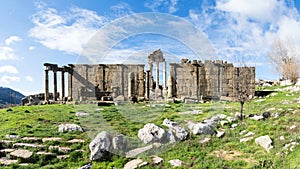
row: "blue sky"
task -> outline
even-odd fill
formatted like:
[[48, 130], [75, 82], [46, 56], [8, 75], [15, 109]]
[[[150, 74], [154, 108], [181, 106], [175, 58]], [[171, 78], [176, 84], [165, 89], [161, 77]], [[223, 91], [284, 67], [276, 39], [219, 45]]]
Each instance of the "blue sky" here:
[[[212, 58], [222, 59], [235, 63], [240, 60], [251, 66], [256, 66], [256, 78], [271, 79], [276, 79], [280, 77], [274, 70], [267, 57], [273, 42], [276, 38], [287, 39], [293, 43], [296, 49], [300, 49], [300, 2], [288, 0], [217, 0], [213, 1], [207, 0], [158, 0], [136, 1], [101, 0], [51, 0], [46, 1], [32, 0], [12, 0], [6, 1], [0, 0], [0, 60], [0, 86], [9, 87], [26, 94], [42, 93], [44, 89], [44, 70], [43, 63], [48, 62], [57, 64], [61, 66], [71, 63], [81, 63], [81, 60], [90, 59], [84, 52], [95, 39], [100, 41], [98, 48], [105, 47], [110, 47], [103, 56], [99, 56], [102, 60], [94, 60], [89, 62], [132, 63], [143, 61], [151, 51], [160, 48], [170, 62], [175, 61], [183, 57], [202, 60]], [[141, 25], [145, 21], [144, 14], [151, 12], [151, 16], [146, 18], [151, 21], [155, 20], [155, 13], [159, 13], [159, 25], [149, 26], [149, 24]], [[207, 57], [196, 55], [202, 52], [211, 50], [213, 53], [206, 53]], [[106, 46], [108, 41], [103, 39], [113, 39], [114, 37], [119, 41], [110, 41], [110, 46]], [[170, 27], [169, 20], [176, 22], [175, 27]], [[132, 32], [122, 35], [122, 31]], [[136, 30], [140, 34], [134, 34]]]

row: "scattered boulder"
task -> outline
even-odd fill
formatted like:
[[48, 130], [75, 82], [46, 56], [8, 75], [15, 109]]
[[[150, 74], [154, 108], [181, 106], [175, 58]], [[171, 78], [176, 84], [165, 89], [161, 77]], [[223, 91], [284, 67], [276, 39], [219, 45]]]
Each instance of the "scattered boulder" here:
[[145, 144], [157, 142], [159, 143], [163, 143], [166, 142], [166, 138], [167, 134], [165, 130], [159, 127], [154, 124], [150, 123], [144, 125], [144, 127], [138, 131], [138, 135], [139, 139], [145, 143]]
[[179, 167], [183, 165], [183, 161], [179, 160], [180, 159], [176, 159], [175, 160], [171, 160], [167, 161], [169, 162], [171, 166], [175, 167]]
[[231, 127], [233, 129], [237, 127], [239, 125], [235, 123], [236, 124], [232, 124]]
[[273, 143], [271, 139], [268, 135], [264, 135], [266, 136], [262, 136], [255, 139], [255, 143], [258, 145], [259, 145], [264, 148], [268, 153], [269, 151], [269, 150], [273, 148], [272, 143]]
[[163, 158], [159, 157], [155, 155], [156, 156], [152, 156], [152, 162], [155, 164], [159, 164], [163, 162], [164, 161]]
[[97, 160], [105, 158], [108, 154], [110, 150], [111, 142], [111, 137], [109, 133], [105, 131], [104, 131], [100, 133], [92, 140], [93, 141], [89, 144], [89, 148], [91, 152], [90, 160]]
[[249, 117], [250, 119], [258, 121], [261, 120], [263, 120], [265, 118], [261, 115], [254, 115], [253, 117]]
[[225, 120], [221, 120], [220, 123], [222, 127], [229, 123], [229, 122]]
[[219, 131], [217, 131], [216, 137], [219, 138], [223, 137], [225, 134], [225, 132]]
[[293, 125], [288, 128], [291, 130], [293, 130], [297, 128], [297, 126], [295, 125]]
[[143, 160], [139, 159], [135, 159], [133, 160], [132, 160], [128, 162], [124, 165], [123, 169], [135, 169], [139, 167], [141, 167], [148, 164], [147, 162], [143, 162]]
[[163, 124], [165, 126], [169, 127], [170, 130], [173, 134], [174, 132], [174, 134], [176, 138], [176, 140], [180, 140], [181, 141], [186, 140], [188, 136], [188, 132], [182, 127], [177, 124], [177, 123], [167, 119], [164, 119]]
[[118, 135], [112, 138], [112, 142], [113, 150], [120, 153], [121, 151], [122, 153], [125, 152], [127, 144], [126, 138], [125, 135], [121, 134]]
[[86, 141], [82, 139], [71, 139], [73, 140], [69, 140], [66, 142], [71, 143], [84, 143]]
[[188, 123], [188, 127], [192, 132], [193, 134], [197, 135], [202, 134], [211, 135], [215, 133], [214, 128], [214, 127], [207, 123], [194, 123], [190, 121]]
[[252, 136], [256, 133], [250, 132], [249, 132], [244, 136], [247, 137]]
[[280, 140], [282, 141], [285, 140], [284, 136], [280, 136], [279, 139]]
[[83, 132], [83, 130], [79, 125], [75, 124], [60, 124], [59, 127], [58, 131], [60, 132], [73, 131], [79, 131]]
[[230, 116], [229, 116], [226, 118], [229, 123], [236, 122], [238, 120]]
[[5, 137], [8, 139], [20, 139], [20, 136], [18, 135], [8, 135], [8, 133]]
[[224, 120], [227, 116], [228, 115], [222, 114], [217, 114], [216, 117], [217, 117], [221, 120]]
[[253, 139], [253, 137], [248, 137], [240, 139], [240, 142], [245, 142], [249, 141]]

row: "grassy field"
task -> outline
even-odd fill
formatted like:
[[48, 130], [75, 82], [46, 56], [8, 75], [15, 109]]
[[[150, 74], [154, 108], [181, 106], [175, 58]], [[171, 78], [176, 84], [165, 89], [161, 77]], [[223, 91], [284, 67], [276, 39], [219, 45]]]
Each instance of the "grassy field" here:
[[[167, 118], [177, 122], [186, 127], [185, 125], [187, 120], [191, 120], [196, 122], [200, 122], [214, 115], [221, 113], [232, 117], [239, 109], [239, 103], [214, 101], [200, 104], [193, 104], [173, 103], [166, 107], [160, 106], [152, 107], [145, 103], [103, 107], [99, 107], [95, 105], [50, 105], [23, 107], [22, 106], [9, 109], [0, 109], [0, 139], [7, 140], [6, 135], [18, 135], [21, 137], [33, 136], [41, 138], [50, 137], [59, 137], [63, 139], [62, 141], [47, 142], [45, 146], [55, 145], [71, 147], [70, 157], [61, 161], [53, 157], [49, 159], [44, 156], [33, 155], [34, 161], [27, 166], [20, 166], [22, 160], [18, 163], [3, 168], [77, 168], [89, 163], [89, 150], [88, 145], [94, 136], [99, 132], [104, 130], [122, 133], [131, 138], [137, 139], [137, 131], [147, 123], [154, 123], [164, 128], [162, 125], [163, 120]], [[164, 151], [160, 151], [156, 154], [164, 159], [163, 163], [157, 165], [151, 164], [151, 158], [146, 156], [141, 156], [142, 159], [150, 163], [143, 168], [170, 168], [169, 160], [174, 159], [181, 159], [185, 164], [180, 168], [291, 168], [300, 168], [300, 145], [296, 146], [294, 150], [287, 153], [282, 149], [285, 145], [293, 141], [300, 142], [299, 128], [300, 116], [299, 93], [293, 93], [287, 92], [278, 92], [277, 96], [272, 96], [265, 98], [258, 98], [246, 103], [244, 107], [244, 111], [246, 115], [253, 114], [261, 114], [268, 111], [273, 115], [278, 115], [278, 117], [271, 117], [262, 121], [257, 121], [249, 119], [242, 121], [237, 121], [238, 125], [234, 130], [230, 129], [230, 124], [223, 126], [219, 125], [218, 128], [224, 128], [226, 135], [222, 138], [218, 138], [214, 136], [193, 135], [187, 140], [170, 146]], [[114, 155], [110, 159], [103, 161], [93, 162], [93, 168], [123, 168], [124, 164], [131, 160], [122, 156]], [[268, 152], [254, 142], [255, 138], [265, 135], [269, 135], [273, 142], [274, 148]], [[62, 133], [58, 132], [58, 124], [74, 123], [83, 127], [86, 132], [68, 132]], [[240, 139], [244, 137], [238, 133], [244, 130], [250, 131], [254, 133], [254, 139], [250, 141], [241, 143]], [[182, 115], [177, 112], [202, 109], [203, 114], [195, 115]], [[70, 144], [65, 141], [75, 138], [84, 139], [86, 143], [80, 143]], [[79, 111], [88, 112], [90, 115], [86, 117], [78, 117], [74, 114]], [[203, 145], [198, 142], [203, 137], [211, 137], [211, 141]], [[40, 149], [26, 148], [34, 152], [40, 151]], [[293, 130], [289, 127], [293, 125], [297, 126]], [[52, 152], [59, 154], [61, 153], [53, 150]], [[76, 150], [83, 150], [82, 152], [74, 151]], [[283, 136], [284, 140], [278, 139]], [[20, 142], [18, 139], [13, 142]], [[5, 144], [0, 147], [5, 148]], [[51, 151], [46, 148], [46, 151]]]

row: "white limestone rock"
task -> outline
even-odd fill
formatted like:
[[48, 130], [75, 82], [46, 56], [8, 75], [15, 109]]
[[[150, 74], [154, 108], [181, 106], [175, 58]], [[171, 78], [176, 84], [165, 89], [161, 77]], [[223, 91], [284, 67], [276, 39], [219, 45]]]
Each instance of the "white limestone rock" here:
[[175, 160], [171, 160], [167, 161], [169, 162], [171, 166], [175, 167], [179, 167], [183, 165], [183, 161], [182, 161], [178, 159], [173, 159]]
[[144, 125], [144, 127], [138, 131], [138, 135], [139, 139], [145, 143], [145, 144], [157, 142], [160, 143], [164, 143], [166, 142], [166, 138], [167, 134], [165, 130], [159, 127], [154, 124], [150, 123]]
[[59, 127], [58, 131], [60, 132], [75, 131], [79, 131], [83, 132], [83, 130], [79, 125], [75, 124], [60, 124]]
[[89, 115], [89, 113], [83, 112], [78, 112], [77, 111], [76, 116], [80, 117], [84, 117]]
[[268, 135], [264, 135], [266, 136], [262, 136], [255, 139], [255, 142], [256, 144], [261, 146], [262, 147], [268, 152], [273, 148], [272, 143], [273, 143], [271, 139]]
[[170, 131], [171, 132], [173, 133], [175, 137], [175, 141], [178, 140], [182, 141], [187, 139], [187, 138], [189, 134], [186, 130], [177, 123], [167, 119], [164, 119], [163, 124], [165, 126], [169, 127]]
[[208, 124], [204, 123], [194, 123], [189, 121], [188, 123], [188, 127], [192, 132], [192, 133], [196, 135], [205, 134], [210, 135], [214, 134], [214, 127]]
[[91, 152], [90, 160], [98, 160], [103, 158], [109, 153], [111, 146], [111, 137], [109, 133], [105, 131], [104, 131], [100, 133], [92, 140], [93, 141], [89, 144], [89, 148]]

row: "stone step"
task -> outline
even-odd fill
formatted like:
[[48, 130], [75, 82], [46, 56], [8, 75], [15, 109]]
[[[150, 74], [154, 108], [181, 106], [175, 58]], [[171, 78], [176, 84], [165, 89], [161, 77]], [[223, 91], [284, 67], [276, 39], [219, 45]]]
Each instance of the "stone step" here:
[[71, 139], [73, 140], [68, 140], [67, 143], [84, 143], [86, 141], [82, 139]]
[[22, 147], [37, 148], [43, 148], [46, 146], [44, 145], [33, 144], [27, 143], [15, 143], [14, 142], [13, 147]]
[[28, 150], [23, 149], [19, 149], [17, 150], [16, 150], [10, 153], [11, 156], [17, 158], [27, 159], [31, 158], [31, 157], [33, 154], [34, 153]]
[[51, 137], [47, 138], [43, 138], [42, 141], [43, 143], [53, 141], [62, 141], [63, 139], [59, 137]]
[[70, 155], [59, 155], [58, 154], [57, 159], [61, 160], [66, 159], [70, 157]]
[[7, 157], [4, 157], [0, 158], [0, 164], [5, 165], [7, 166], [18, 162], [18, 160], [14, 160], [6, 158]]
[[14, 141], [10, 140], [0, 140], [0, 142], [3, 146], [7, 147], [11, 147]]
[[42, 139], [38, 137], [24, 137], [20, 140], [22, 140], [26, 142], [32, 142], [30, 143], [35, 142], [41, 142]]

